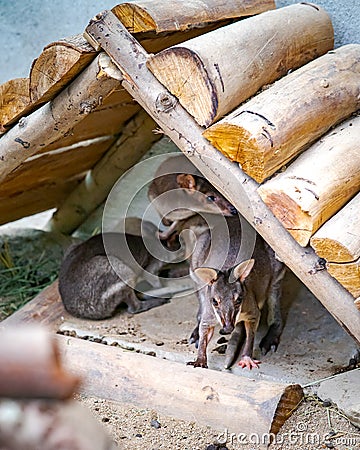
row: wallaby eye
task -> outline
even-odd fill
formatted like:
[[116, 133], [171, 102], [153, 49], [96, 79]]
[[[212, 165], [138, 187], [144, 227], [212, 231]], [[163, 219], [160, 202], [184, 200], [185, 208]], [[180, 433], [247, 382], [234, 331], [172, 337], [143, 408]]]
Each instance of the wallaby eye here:
[[214, 195], [210, 195], [208, 196], [207, 197], [207, 201], [211, 202], [215, 202], [216, 198]]
[[212, 302], [215, 307], [219, 306], [219, 302], [214, 298], [213, 297]]

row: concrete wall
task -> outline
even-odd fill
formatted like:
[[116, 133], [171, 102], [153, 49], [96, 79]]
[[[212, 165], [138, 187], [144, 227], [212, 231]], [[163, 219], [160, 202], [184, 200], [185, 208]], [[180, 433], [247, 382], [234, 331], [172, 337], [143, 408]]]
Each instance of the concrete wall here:
[[[55, 40], [82, 32], [92, 17], [101, 10], [110, 8], [121, 1], [109, 0], [0, 0], [0, 83], [12, 78], [28, 76], [31, 63], [41, 52], [44, 46]], [[332, 17], [336, 39], [335, 46], [351, 43], [360, 43], [359, 23], [360, 11], [360, 2], [355, 0], [344, 0], [340, 2], [336, 0], [317, 0], [317, 4], [324, 7]], [[279, 7], [300, 2], [290, 0], [280, 0], [275, 2]]]

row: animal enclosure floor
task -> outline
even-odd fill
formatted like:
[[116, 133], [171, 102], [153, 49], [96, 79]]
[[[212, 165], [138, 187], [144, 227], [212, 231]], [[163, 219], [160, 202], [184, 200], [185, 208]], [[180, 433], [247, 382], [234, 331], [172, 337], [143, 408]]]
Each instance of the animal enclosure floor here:
[[[331, 376], [347, 366], [356, 349], [354, 342], [318, 301], [292, 274], [288, 273], [285, 280], [283, 299], [284, 304], [285, 326], [277, 352], [261, 356], [258, 344], [265, 331], [263, 324], [258, 331], [255, 348], [255, 357], [262, 361], [260, 368], [250, 371], [234, 365], [231, 372], [237, 375], [280, 382], [306, 384]], [[76, 319], [64, 312], [57, 326], [59, 332], [82, 337], [111, 345], [118, 345], [128, 351], [135, 351], [174, 361], [185, 363], [195, 359], [196, 351], [194, 345], [189, 345], [187, 341], [195, 325], [195, 318], [197, 310], [197, 297], [193, 294], [173, 298], [170, 303], [137, 315], [130, 315], [125, 311], [121, 311], [113, 318], [101, 321], [91, 321]], [[225, 355], [220, 353], [224, 348], [224, 338], [219, 333], [218, 327], [209, 346], [209, 369], [223, 370]]]

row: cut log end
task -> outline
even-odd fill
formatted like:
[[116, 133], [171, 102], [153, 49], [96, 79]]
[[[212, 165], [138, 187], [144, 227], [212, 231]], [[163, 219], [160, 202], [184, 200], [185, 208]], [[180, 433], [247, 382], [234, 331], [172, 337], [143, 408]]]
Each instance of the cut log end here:
[[8, 126], [15, 122], [23, 113], [30, 103], [29, 82], [29, 78], [18, 78], [6, 82], [0, 85], [0, 131], [3, 132], [7, 131], [6, 125]]
[[356, 298], [360, 296], [360, 257], [358, 260], [351, 263], [327, 263], [327, 268], [329, 273], [341, 284]]
[[202, 126], [209, 126], [215, 117], [218, 105], [218, 99], [216, 91], [198, 55], [192, 50], [182, 47], [174, 47], [168, 50], [164, 50], [162, 53], [148, 59], [147, 66], [155, 76], [179, 101], [195, 119]]
[[130, 33], [136, 33], [152, 31], [156, 31], [156, 25], [154, 21], [150, 15], [142, 8], [135, 4], [129, 3], [124, 3], [115, 6], [111, 10], [115, 15], [122, 23], [126, 27]]
[[318, 256], [332, 262], [334, 261], [339, 262], [350, 262], [355, 259], [354, 255], [340, 242], [336, 240], [329, 238], [321, 237], [317, 238], [316, 236], [312, 237], [310, 242], [312, 247], [315, 251]]
[[271, 427], [270, 432], [276, 435], [285, 422], [290, 416], [297, 408], [300, 404], [303, 399], [303, 391], [299, 383], [294, 385], [290, 385], [286, 387], [283, 394], [280, 399], [279, 403], [276, 409]]
[[279, 192], [275, 190], [268, 192], [265, 185], [258, 188], [259, 195], [275, 216], [299, 244], [304, 247], [309, 243], [310, 238], [314, 231], [313, 228], [313, 224], [311, 218], [307, 212], [302, 210], [298, 204], [289, 196], [283, 192]]

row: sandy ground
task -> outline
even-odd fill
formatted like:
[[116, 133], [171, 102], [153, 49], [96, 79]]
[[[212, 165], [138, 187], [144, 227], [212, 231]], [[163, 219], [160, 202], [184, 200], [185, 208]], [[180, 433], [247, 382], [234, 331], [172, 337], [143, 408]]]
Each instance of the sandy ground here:
[[[256, 435], [242, 436], [226, 436], [225, 432], [220, 432], [207, 427], [202, 427], [193, 422], [188, 422], [164, 416], [153, 410], [132, 408], [128, 405], [121, 405], [102, 400], [77, 396], [80, 401], [89, 408], [97, 419], [106, 429], [121, 449], [128, 450], [233, 450], [241, 449], [250, 450], [257, 450], [261, 448], [256, 442], [258, 438]], [[320, 401], [315, 397], [308, 396], [288, 420], [277, 435], [276, 442], [270, 445], [270, 450], [304, 450], [321, 449], [354, 450], [360, 448], [360, 430], [353, 426], [333, 405]], [[247, 440], [248, 444], [244, 445]]]

